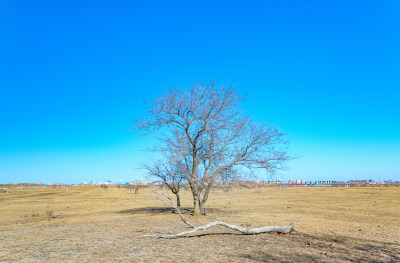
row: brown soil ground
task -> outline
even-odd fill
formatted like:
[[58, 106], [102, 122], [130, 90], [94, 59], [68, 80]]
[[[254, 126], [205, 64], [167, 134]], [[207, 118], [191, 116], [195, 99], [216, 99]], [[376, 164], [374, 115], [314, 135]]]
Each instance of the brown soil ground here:
[[159, 201], [142, 194], [149, 191], [141, 189], [139, 195], [124, 188], [110, 187], [105, 190], [100, 187], [80, 187], [10, 190], [0, 191], [0, 262], [400, 262], [400, 187], [342, 188], [270, 188], [235, 190], [229, 192], [217, 191], [211, 194], [208, 204], [209, 215], [200, 217], [190, 217], [191, 198], [188, 192], [183, 193], [183, 204], [185, 215], [191, 222], [199, 225], [218, 220], [250, 227], [269, 225], [286, 225], [293, 222], [296, 231], [289, 234], [278, 234], [270, 233], [255, 235], [244, 235], [222, 227], [217, 227], [181, 238], [173, 239], [138, 238], [142, 235], [154, 232], [180, 232], [188, 229], [172, 210], [164, 207]]

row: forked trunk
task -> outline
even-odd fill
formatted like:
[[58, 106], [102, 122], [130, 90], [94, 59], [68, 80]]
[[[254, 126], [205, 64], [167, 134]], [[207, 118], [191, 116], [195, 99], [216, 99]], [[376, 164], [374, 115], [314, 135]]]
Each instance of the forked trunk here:
[[194, 206], [193, 215], [206, 215], [205, 202], [202, 202], [200, 199], [200, 193], [198, 196], [196, 194], [196, 199], [194, 194]]
[[208, 198], [209, 193], [212, 186], [215, 180], [214, 178], [212, 181], [207, 187], [203, 195], [203, 198], [201, 199], [200, 206], [200, 210], [201, 214], [206, 215], [206, 211], [205, 204]]

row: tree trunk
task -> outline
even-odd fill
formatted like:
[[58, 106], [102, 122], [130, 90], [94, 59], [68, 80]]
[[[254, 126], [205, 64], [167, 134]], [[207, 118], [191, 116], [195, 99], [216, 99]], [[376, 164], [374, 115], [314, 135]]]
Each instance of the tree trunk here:
[[201, 213], [200, 198], [200, 193], [198, 192], [193, 192], [193, 200], [194, 204], [193, 215], [195, 216], [203, 214]]
[[207, 187], [203, 195], [203, 197], [200, 203], [200, 210], [201, 214], [206, 215], [206, 211], [205, 204], [208, 198], [209, 193], [211, 188], [213, 185], [215, 181], [215, 177], [214, 177]]
[[177, 207], [180, 208], [181, 206], [179, 192], [178, 192], [175, 194], [176, 196]]
[[200, 202], [200, 211], [202, 215], [206, 215], [206, 213], [205, 202]]

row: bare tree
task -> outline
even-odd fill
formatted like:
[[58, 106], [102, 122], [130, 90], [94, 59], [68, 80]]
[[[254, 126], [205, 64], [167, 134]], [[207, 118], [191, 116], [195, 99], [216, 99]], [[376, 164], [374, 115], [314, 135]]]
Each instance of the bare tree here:
[[160, 180], [160, 182], [164, 184], [176, 197], [176, 204], [179, 209], [181, 205], [179, 193], [182, 185], [185, 181], [186, 177], [184, 173], [184, 170], [182, 166], [178, 161], [172, 162], [169, 160], [163, 162], [161, 161], [153, 161], [151, 165], [146, 163], [141, 166], [145, 169], [150, 177], [156, 178]]
[[224, 178], [224, 179], [252, 174], [257, 169], [262, 169], [271, 174], [282, 168], [282, 164], [289, 159], [283, 134], [277, 128], [263, 124], [257, 124], [248, 116], [239, 111], [238, 106], [243, 100], [239, 95], [237, 90], [231, 86], [216, 86], [214, 82], [206, 84], [197, 84], [187, 90], [176, 88], [167, 90], [164, 95], [155, 98], [149, 108], [149, 114], [141, 120], [136, 123], [136, 128], [147, 134], [156, 131], [161, 135], [159, 139], [160, 143], [153, 149], [163, 154], [170, 163], [180, 162], [183, 168], [182, 172], [189, 184], [193, 197], [194, 215], [206, 214], [205, 205], [211, 189], [217, 179]]

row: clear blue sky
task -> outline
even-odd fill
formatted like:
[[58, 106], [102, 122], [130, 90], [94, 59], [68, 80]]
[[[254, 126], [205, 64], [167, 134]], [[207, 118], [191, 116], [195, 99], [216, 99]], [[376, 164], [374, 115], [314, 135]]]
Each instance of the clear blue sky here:
[[400, 1], [386, 1], [109, 1], [0, 1], [0, 183], [29, 182], [56, 182], [75, 183], [93, 180], [131, 180], [143, 178], [142, 172], [133, 168], [149, 157], [142, 151], [153, 142], [151, 138], [142, 138], [130, 131], [131, 121], [145, 114], [144, 100], [150, 100], [168, 86], [189, 86], [195, 81], [216, 80], [223, 84], [233, 83], [249, 98], [242, 108], [258, 119], [279, 125], [291, 141], [291, 153], [300, 157], [287, 165], [289, 169], [279, 178], [315, 180], [330, 179], [344, 180], [353, 179], [400, 180]]

